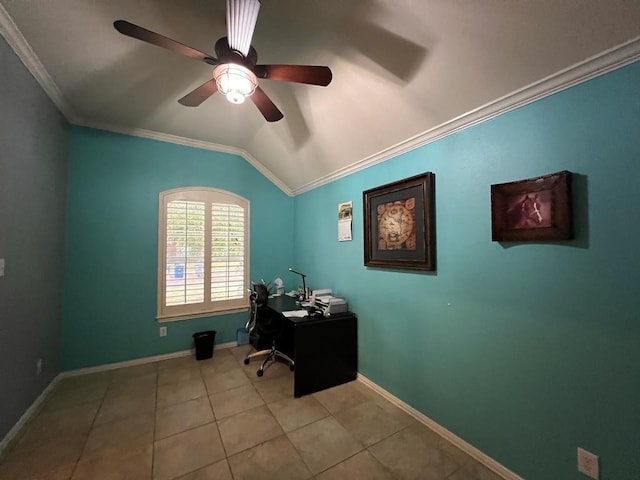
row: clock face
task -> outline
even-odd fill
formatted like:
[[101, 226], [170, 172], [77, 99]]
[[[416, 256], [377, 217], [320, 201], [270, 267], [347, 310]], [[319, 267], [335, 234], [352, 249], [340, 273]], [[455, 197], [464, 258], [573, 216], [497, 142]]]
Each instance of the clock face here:
[[404, 200], [385, 204], [381, 204], [377, 206], [378, 219], [378, 250], [395, 250], [404, 249], [415, 250], [416, 245], [414, 228], [415, 202], [415, 198], [411, 198]]

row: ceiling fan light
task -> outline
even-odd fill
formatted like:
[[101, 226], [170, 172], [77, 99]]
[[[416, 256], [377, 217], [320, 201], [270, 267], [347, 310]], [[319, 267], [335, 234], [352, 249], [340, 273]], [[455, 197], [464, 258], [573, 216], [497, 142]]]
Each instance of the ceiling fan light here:
[[225, 96], [229, 102], [236, 104], [243, 103], [245, 99], [253, 94], [258, 84], [256, 76], [249, 70], [241, 65], [233, 64], [223, 64], [218, 66], [214, 69], [213, 74], [219, 92]]

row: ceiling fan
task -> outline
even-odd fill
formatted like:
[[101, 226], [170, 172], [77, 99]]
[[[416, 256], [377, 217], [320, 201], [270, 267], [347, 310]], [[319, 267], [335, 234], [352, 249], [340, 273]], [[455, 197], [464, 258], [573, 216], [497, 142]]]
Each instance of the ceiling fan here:
[[274, 122], [283, 118], [283, 114], [261, 88], [258, 84], [258, 79], [263, 79], [326, 86], [332, 81], [332, 73], [328, 66], [311, 66], [278, 64], [272, 65], [257, 65], [257, 53], [251, 43], [260, 5], [259, 0], [227, 0], [227, 10], [226, 14], [227, 36], [219, 39], [215, 44], [216, 57], [124, 20], [116, 20], [113, 25], [118, 32], [131, 37], [172, 51], [214, 66], [212, 78], [178, 100], [180, 104], [193, 107], [198, 106], [217, 91], [225, 95], [231, 103], [242, 104], [247, 97], [251, 99], [267, 121]]

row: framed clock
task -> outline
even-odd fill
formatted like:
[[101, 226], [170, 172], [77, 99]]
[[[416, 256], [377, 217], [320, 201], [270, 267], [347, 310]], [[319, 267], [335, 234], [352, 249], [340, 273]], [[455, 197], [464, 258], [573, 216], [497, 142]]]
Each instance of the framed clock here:
[[363, 192], [364, 220], [364, 266], [434, 271], [435, 267], [433, 190], [435, 175], [429, 171], [412, 177], [367, 190]]

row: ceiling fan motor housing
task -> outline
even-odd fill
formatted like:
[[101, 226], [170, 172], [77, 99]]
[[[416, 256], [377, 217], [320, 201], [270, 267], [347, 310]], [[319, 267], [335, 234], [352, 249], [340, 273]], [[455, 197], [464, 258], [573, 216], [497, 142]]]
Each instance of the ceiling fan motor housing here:
[[253, 69], [256, 65], [258, 56], [256, 50], [251, 46], [246, 57], [240, 52], [231, 48], [228, 43], [228, 37], [221, 37], [216, 43], [214, 48], [217, 56], [219, 64], [235, 63], [253, 71]]

